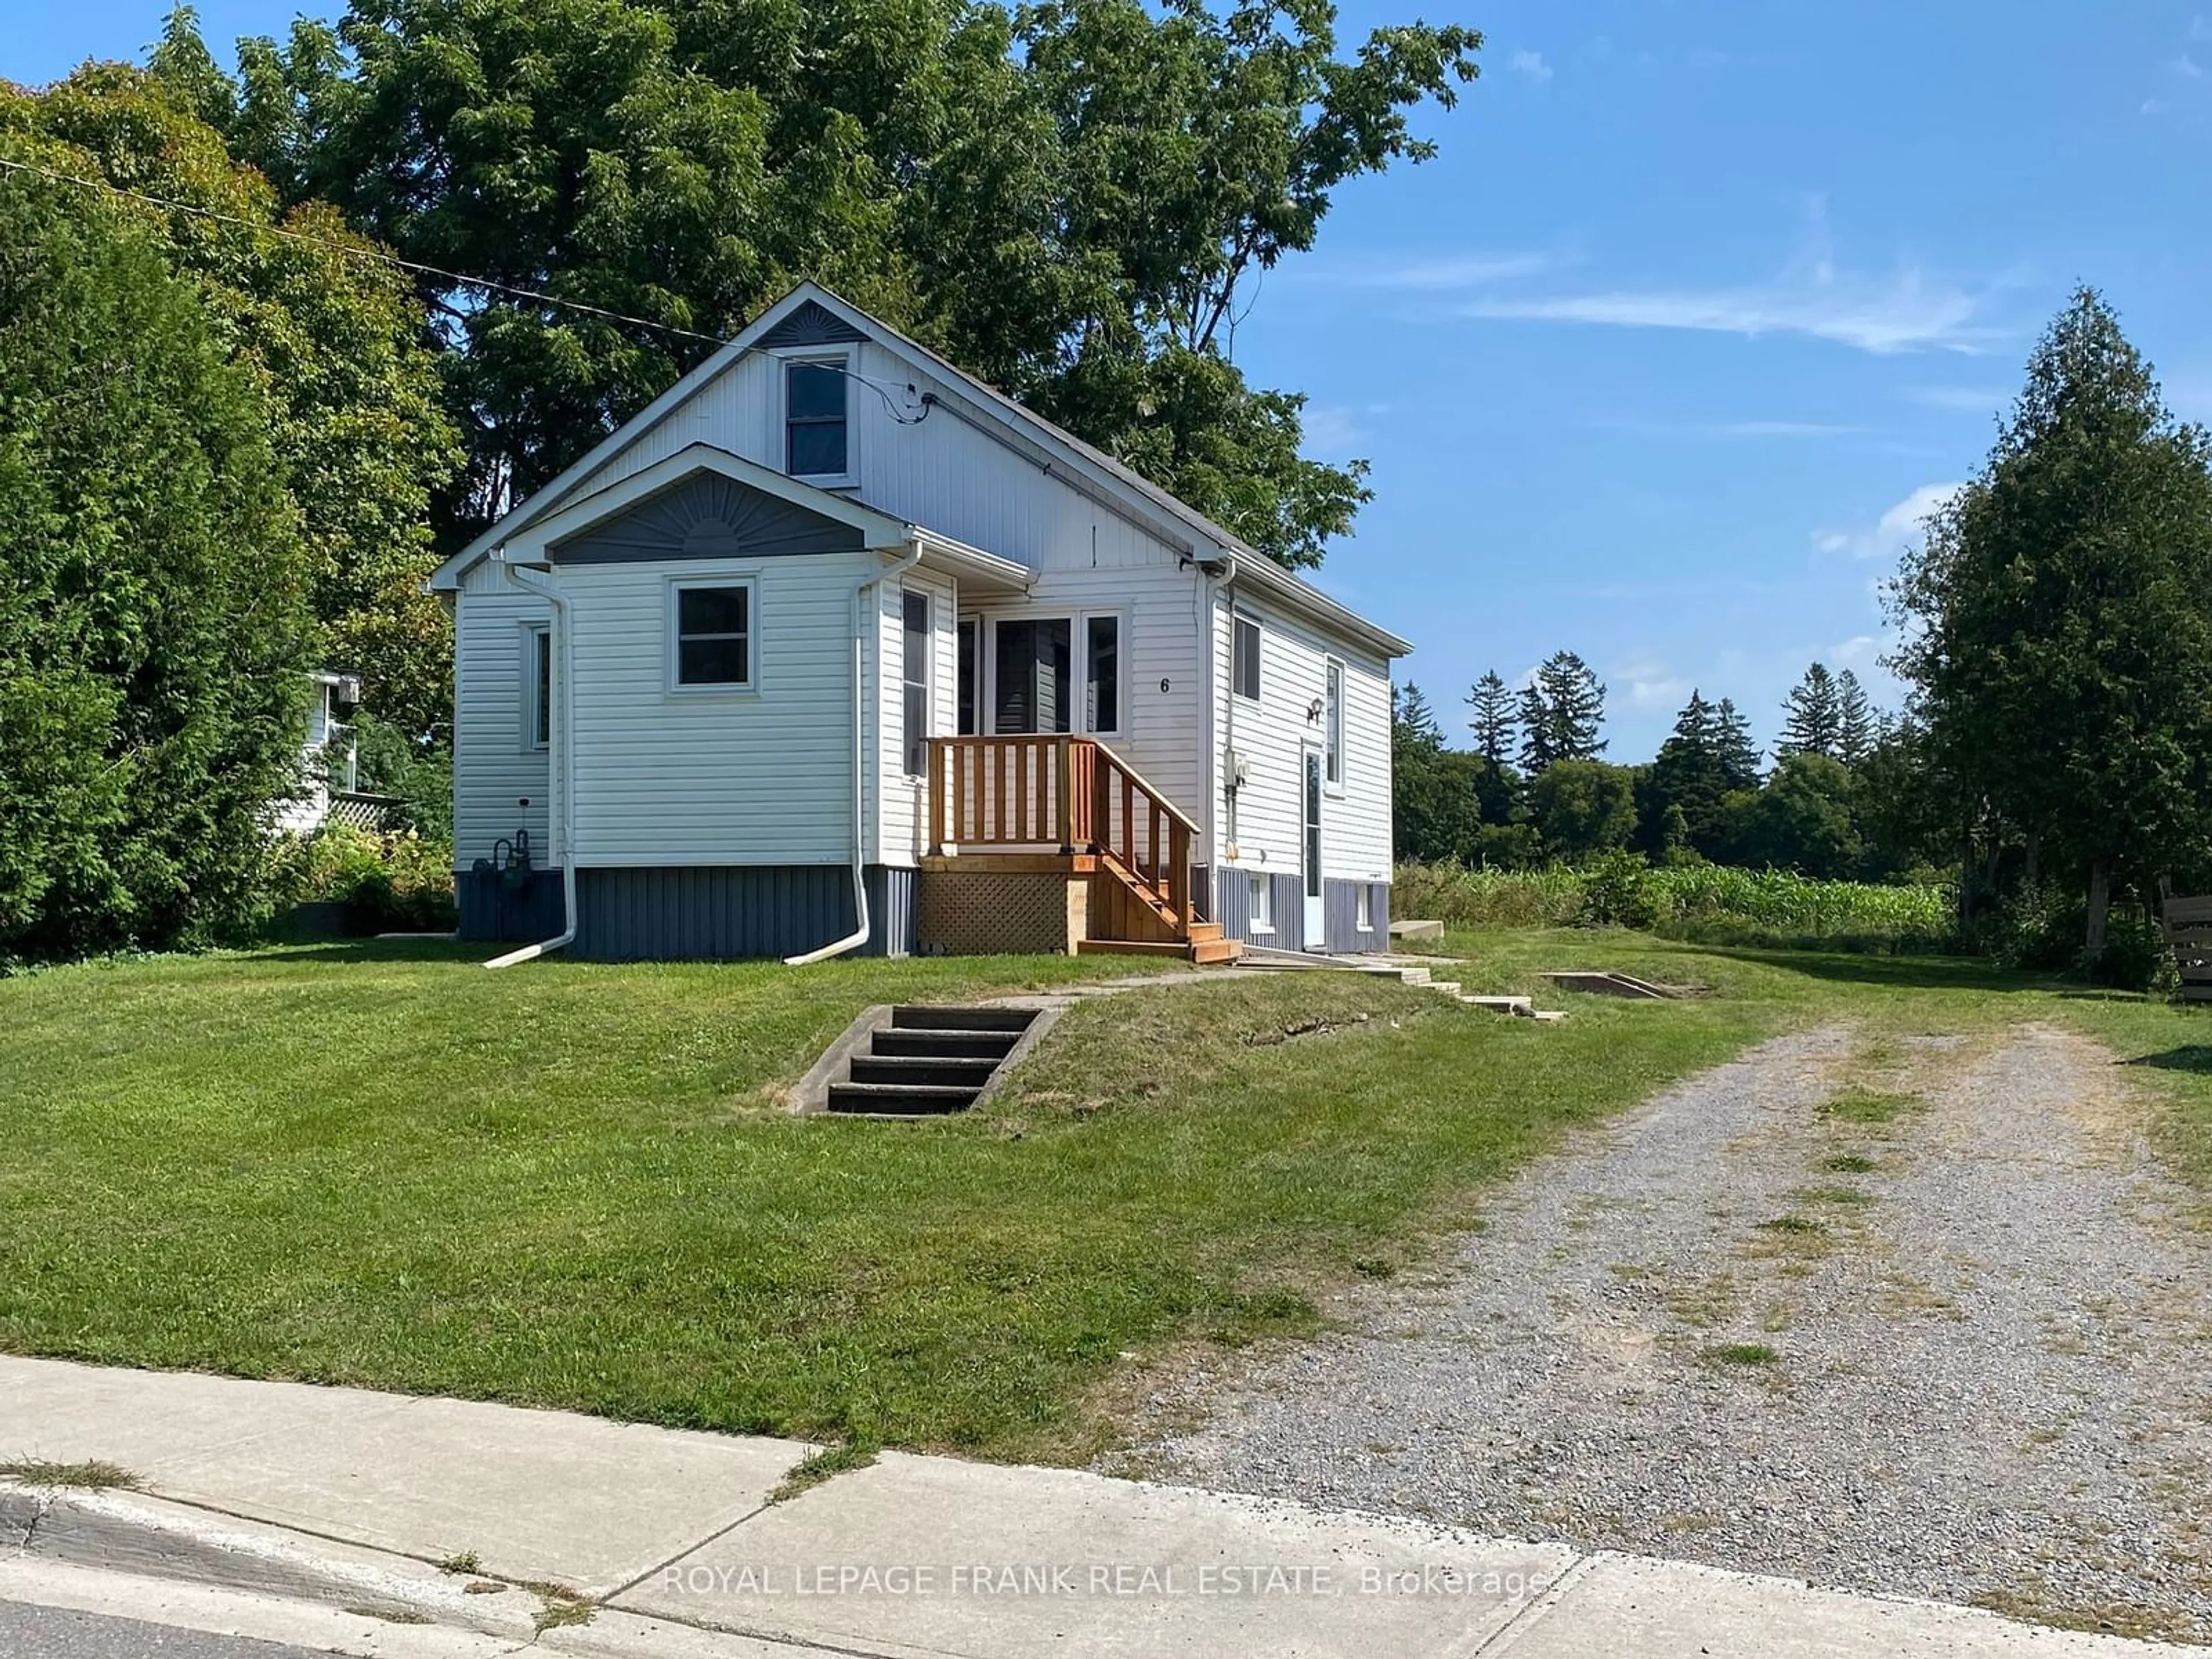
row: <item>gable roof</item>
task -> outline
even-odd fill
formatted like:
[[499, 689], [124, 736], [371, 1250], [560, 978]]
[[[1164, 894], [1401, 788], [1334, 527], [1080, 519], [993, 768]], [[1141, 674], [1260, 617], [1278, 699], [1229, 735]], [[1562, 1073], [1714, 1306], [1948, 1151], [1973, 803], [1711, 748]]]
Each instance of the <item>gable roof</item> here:
[[802, 283], [536, 494], [513, 508], [432, 574], [433, 589], [456, 588], [464, 573], [524, 528], [564, 504], [580, 483], [665, 418], [701, 388], [751, 352], [866, 339], [949, 387], [952, 399], [933, 393], [933, 405], [1023, 453], [1043, 471], [1151, 534], [1173, 550], [1204, 566], [1222, 566], [1240, 581], [1249, 579], [1265, 596], [1336, 629], [1387, 658], [1407, 654], [1413, 644], [1370, 622], [1141, 475], [811, 280]]

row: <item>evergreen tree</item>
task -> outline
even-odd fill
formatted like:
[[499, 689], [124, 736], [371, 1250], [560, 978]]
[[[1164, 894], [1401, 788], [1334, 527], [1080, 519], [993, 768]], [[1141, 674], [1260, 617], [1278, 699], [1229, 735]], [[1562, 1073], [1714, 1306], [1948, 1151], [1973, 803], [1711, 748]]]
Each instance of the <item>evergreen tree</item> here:
[[1731, 699], [1724, 697], [1714, 707], [1715, 740], [1729, 791], [1755, 788], [1759, 781], [1763, 755], [1753, 738], [1748, 719], [1739, 710]]
[[1928, 729], [1935, 769], [2034, 845], [2045, 870], [2069, 868], [2088, 899], [2083, 953], [2092, 966], [2102, 963], [2114, 883], [2132, 873], [2141, 879], [2212, 855], [2212, 477], [2205, 433], [2172, 419], [2148, 368], [2099, 295], [2084, 289], [2047, 330], [2031, 358], [2027, 383], [1983, 471], [1930, 520], [1923, 546], [1908, 557], [1893, 592], [1894, 607], [1912, 623], [1896, 659]]
[[283, 419], [194, 277], [171, 270], [161, 234], [139, 207], [97, 189], [0, 173], [0, 957], [61, 957], [136, 946], [159, 950], [223, 936], [249, 921], [266, 847], [269, 807], [295, 780], [305, 724], [309, 617], [301, 520], [283, 485], [275, 433]]
[[1494, 767], [1504, 767], [1514, 752], [1516, 720], [1515, 696], [1495, 671], [1489, 671], [1474, 685], [1467, 701], [1474, 711], [1468, 722], [1474, 736], [1475, 750]]
[[1838, 720], [1837, 757], [1850, 767], [1861, 764], [1871, 752], [1881, 735], [1880, 725], [1865, 691], [1853, 672], [1847, 668], [1838, 673], [1835, 680]]
[[1394, 735], [1413, 745], [1432, 750], [1442, 748], [1441, 728], [1418, 684], [1410, 683], [1393, 688]]
[[1838, 684], [1824, 664], [1812, 663], [1799, 683], [1788, 695], [1784, 704], [1784, 720], [1777, 745], [1778, 757], [1811, 753], [1837, 759], [1840, 745], [1841, 718]]
[[1594, 761], [1607, 745], [1601, 737], [1606, 689], [1579, 655], [1562, 650], [1546, 660], [1522, 695], [1522, 769], [1533, 781], [1546, 768], [1562, 761]]
[[1710, 857], [1717, 849], [1722, 835], [1721, 801], [1735, 784], [1724, 761], [1720, 712], [1695, 690], [1644, 776], [1638, 812], [1649, 852], [1662, 854], [1671, 850], [1663, 839], [1679, 817], [1679, 842]]

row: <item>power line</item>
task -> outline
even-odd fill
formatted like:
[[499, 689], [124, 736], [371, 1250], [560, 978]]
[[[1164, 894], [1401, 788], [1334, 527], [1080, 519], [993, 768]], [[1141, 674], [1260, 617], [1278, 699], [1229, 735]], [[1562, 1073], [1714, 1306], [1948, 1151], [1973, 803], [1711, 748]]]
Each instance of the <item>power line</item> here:
[[513, 297], [720, 346], [729, 343], [721, 337], [410, 260], [381, 250], [352, 245], [291, 228], [252, 220], [206, 207], [19, 161], [0, 158], [0, 167], [132, 198], [149, 204], [387, 264], [403, 270]]
[[[1, 156], [0, 167], [120, 196], [155, 206], [386, 264], [390, 266], [544, 306], [562, 308], [605, 320], [644, 328], [720, 347], [731, 343], [725, 337], [411, 260], [382, 250], [342, 242], [313, 234], [225, 213], [217, 210]], [[923, 398], [921, 414], [910, 416], [902, 411], [883, 386], [843, 365], [823, 362], [813, 366], [832, 371], [875, 391], [895, 424], [915, 425], [926, 419], [934, 400]]]

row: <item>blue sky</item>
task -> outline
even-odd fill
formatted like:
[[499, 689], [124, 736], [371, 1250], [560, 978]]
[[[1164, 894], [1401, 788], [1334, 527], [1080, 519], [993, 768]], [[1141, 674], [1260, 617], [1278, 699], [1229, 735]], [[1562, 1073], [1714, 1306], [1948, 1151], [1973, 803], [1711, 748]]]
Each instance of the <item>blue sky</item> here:
[[[1888, 702], [1877, 589], [1929, 502], [1979, 463], [2037, 331], [2081, 280], [2104, 288], [2185, 416], [2212, 417], [2212, 0], [1953, 0], [1835, 8], [1768, 0], [1477, 1], [1459, 10], [1420, 0], [1431, 21], [1455, 16], [1485, 31], [1484, 75], [1453, 113], [1420, 118], [1442, 156], [1342, 192], [1315, 252], [1269, 276], [1235, 347], [1255, 381], [1308, 391], [1312, 451], [1371, 459], [1376, 499], [1319, 575], [1329, 589], [1419, 643], [1402, 669], [1449, 720], [1484, 668], [1516, 679], [1555, 647], [1580, 651], [1607, 682], [1612, 758], [1648, 757], [1692, 687], [1735, 698], [1770, 739], [1783, 693], [1813, 658], [1855, 669]], [[0, 42], [0, 76], [37, 82], [91, 55], [134, 58], [158, 31], [161, 4], [86, 0], [16, 17]], [[295, 6], [262, 0], [203, 0], [210, 40], [283, 29]], [[1411, 12], [1395, 0], [1358, 0], [1342, 17], [1346, 36]]]

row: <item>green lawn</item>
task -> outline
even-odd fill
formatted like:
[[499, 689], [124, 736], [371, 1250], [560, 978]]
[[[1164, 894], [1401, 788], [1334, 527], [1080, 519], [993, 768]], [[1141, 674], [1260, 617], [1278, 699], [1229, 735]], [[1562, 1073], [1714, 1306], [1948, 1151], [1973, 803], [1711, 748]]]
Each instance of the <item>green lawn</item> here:
[[2175, 1105], [2176, 1144], [2212, 1179], [2212, 1080], [2194, 1059], [2212, 1030], [2196, 1012], [2061, 998], [1957, 964], [1703, 953], [1627, 935], [1512, 933], [1471, 938], [1470, 988], [1519, 989], [1531, 967], [1601, 963], [1713, 987], [1712, 998], [1659, 1006], [1574, 997], [1564, 1024], [1504, 1020], [1417, 990], [1349, 976], [1289, 975], [1137, 992], [1083, 1004], [991, 1107], [957, 1120], [908, 1125], [787, 1116], [769, 1103], [866, 1003], [984, 994], [1150, 964], [1018, 958], [781, 966], [607, 967], [554, 961], [493, 975], [447, 947], [331, 947], [73, 967], [0, 983], [0, 1348], [111, 1362], [210, 1369], [567, 1406], [668, 1424], [842, 1437], [1000, 1455], [1084, 1457], [1111, 1431], [1093, 1409], [1120, 1354], [1175, 1341], [1309, 1326], [1315, 1288], [1352, 1273], [1390, 1273], [1471, 1214], [1483, 1187], [1558, 1135], [1787, 1025], [1832, 1012], [1862, 1018], [2076, 1018], [2147, 1066]]

